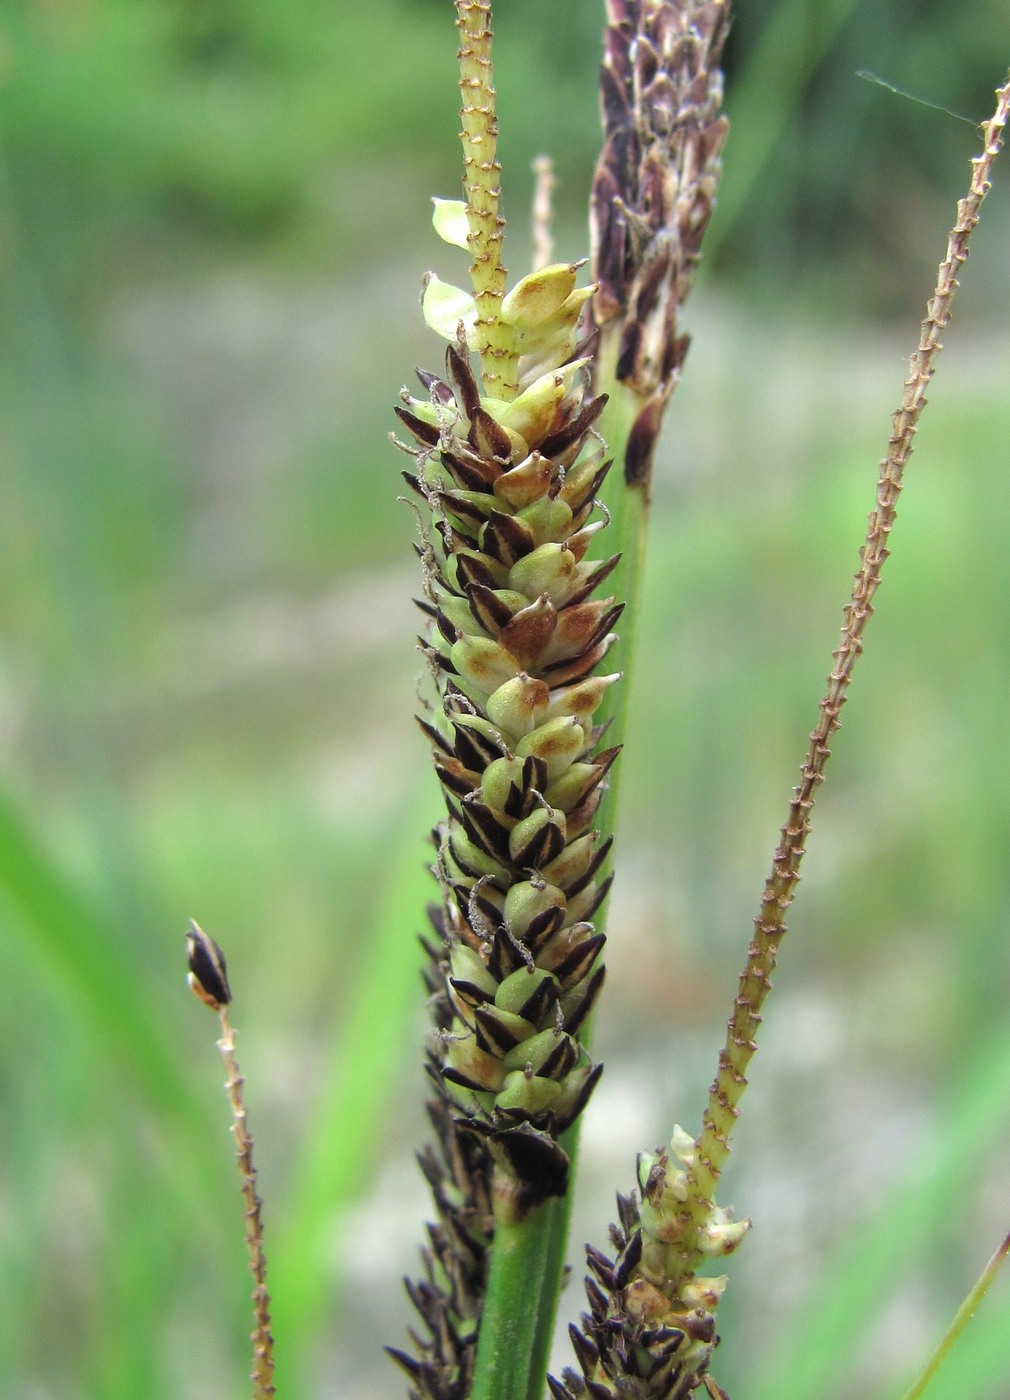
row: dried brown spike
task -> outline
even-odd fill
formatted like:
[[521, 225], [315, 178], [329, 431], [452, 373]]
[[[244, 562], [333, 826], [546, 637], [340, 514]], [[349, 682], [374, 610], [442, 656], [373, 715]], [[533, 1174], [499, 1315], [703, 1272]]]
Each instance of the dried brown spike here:
[[189, 970], [187, 980], [195, 995], [213, 1009], [218, 1011], [230, 1004], [232, 999], [228, 982], [225, 958], [218, 944], [193, 921], [192, 921], [186, 936], [187, 961]]

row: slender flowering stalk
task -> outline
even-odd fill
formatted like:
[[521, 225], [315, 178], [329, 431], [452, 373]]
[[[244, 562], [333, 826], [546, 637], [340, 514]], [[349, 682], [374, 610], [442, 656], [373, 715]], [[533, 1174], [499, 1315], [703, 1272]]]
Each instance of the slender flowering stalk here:
[[963, 1301], [940, 1343], [928, 1361], [923, 1371], [904, 1396], [902, 1400], [920, 1400], [985, 1297], [1000, 1270], [1010, 1256], [1010, 1234], [1006, 1234]]
[[[571, 1335], [582, 1375], [570, 1370], [549, 1385], [556, 1400], [573, 1400], [588, 1394], [595, 1400], [683, 1400], [704, 1381], [710, 1397], [723, 1394], [707, 1373], [716, 1341], [715, 1314], [726, 1277], [698, 1278], [701, 1263], [733, 1251], [751, 1222], [734, 1220], [714, 1204], [714, 1189], [726, 1159], [758, 1027], [809, 831], [814, 794], [822, 779], [839, 718], [886, 557], [903, 478], [957, 282], [1010, 112], [1010, 81], [998, 92], [996, 112], [984, 129], [984, 152], [974, 160], [970, 192], [961, 202], [893, 426], [856, 578], [817, 724], [773, 862], [701, 1132], [696, 1141], [677, 1127], [669, 1151], [639, 1157], [638, 1197], [619, 1198], [620, 1225], [612, 1229], [613, 1259], [590, 1247], [589, 1312]], [[984, 1292], [1001, 1258], [999, 1250], [978, 1287]]]
[[[425, 613], [431, 626], [420, 642], [438, 689], [438, 703], [421, 719], [446, 801], [446, 819], [435, 831], [441, 903], [434, 911], [428, 980], [437, 1033], [429, 1052], [437, 1146], [421, 1157], [440, 1217], [430, 1232], [426, 1279], [409, 1287], [428, 1332], [415, 1357], [393, 1353], [412, 1379], [412, 1395], [441, 1400], [468, 1396], [477, 1361], [479, 1320], [502, 1299], [500, 1270], [531, 1267], [538, 1211], [567, 1190], [569, 1160], [558, 1139], [579, 1115], [601, 1073], [579, 1038], [604, 979], [600, 958], [604, 937], [591, 922], [609, 887], [601, 873], [611, 849], [593, 822], [617, 747], [603, 747], [595, 715], [616, 674], [598, 674], [622, 608], [613, 597], [593, 597], [618, 561], [586, 557], [606, 518], [596, 499], [609, 465], [595, 427], [605, 400], [593, 395], [581, 324], [593, 287], [577, 288], [578, 264], [545, 265], [502, 294], [494, 109], [488, 4], [458, 0], [466, 203], [436, 201], [435, 228], [443, 238], [471, 253], [471, 293], [427, 277], [422, 304], [426, 321], [449, 342], [442, 374], [420, 373], [424, 398], [404, 392], [397, 414], [413, 439], [408, 483], [419, 499]], [[496, 1400], [526, 1391], [518, 1372], [493, 1381]], [[516, 1368], [530, 1365], [521, 1337], [514, 1348]]]
[[222, 1031], [218, 1046], [227, 1071], [226, 1085], [233, 1116], [233, 1132], [245, 1206], [246, 1239], [254, 1285], [252, 1294], [255, 1325], [251, 1338], [253, 1345], [252, 1400], [270, 1400], [276, 1393], [273, 1381], [274, 1361], [270, 1314], [270, 1297], [266, 1281], [266, 1260], [263, 1237], [262, 1202], [257, 1190], [256, 1171], [253, 1159], [253, 1139], [249, 1132], [242, 1090], [244, 1082], [235, 1054], [234, 1033], [226, 1011], [232, 1000], [224, 957], [219, 946], [194, 922], [186, 936], [189, 985], [197, 997], [217, 1012]]
[[461, 140], [463, 144], [465, 205], [467, 227], [466, 244], [473, 258], [470, 271], [477, 314], [474, 323], [474, 348], [480, 360], [482, 383], [486, 392], [508, 402], [518, 394], [516, 351], [512, 334], [500, 315], [508, 271], [501, 259], [505, 220], [499, 213], [500, 171], [496, 148], [498, 130], [495, 116], [492, 56], [491, 10], [489, 0], [457, 0], [457, 25], [460, 35]]
[[832, 735], [838, 728], [854, 667], [863, 647], [863, 635], [881, 578], [907, 465], [958, 283], [958, 275], [968, 256], [968, 241], [979, 220], [982, 203], [989, 189], [991, 166], [1001, 148], [1010, 109], [1010, 79], [998, 92], [995, 113], [983, 128], [983, 152], [973, 160], [969, 192], [958, 204], [957, 214], [904, 387], [901, 404], [893, 416], [887, 453], [881, 464], [875, 499], [850, 600], [845, 610], [841, 636], [808, 751], [766, 883], [738, 993], [689, 1176], [689, 1191], [683, 1207], [683, 1270], [688, 1274], [699, 1258], [699, 1230], [711, 1205], [713, 1191], [729, 1152], [729, 1142], [747, 1080], [746, 1075], [781, 939], [786, 930], [785, 914], [795, 894], [817, 788], [823, 780]]

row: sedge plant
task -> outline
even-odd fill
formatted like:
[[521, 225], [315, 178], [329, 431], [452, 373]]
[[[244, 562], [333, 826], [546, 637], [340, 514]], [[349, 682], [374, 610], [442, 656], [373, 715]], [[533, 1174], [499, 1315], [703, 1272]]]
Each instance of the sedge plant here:
[[[435, 199], [434, 230], [469, 260], [469, 288], [426, 277], [421, 305], [427, 325], [445, 341], [443, 358], [397, 406], [419, 532], [421, 647], [430, 683], [419, 719], [443, 793], [445, 813], [432, 831], [434, 886], [424, 974], [433, 1026], [426, 1050], [433, 1138], [418, 1156], [435, 1205], [420, 1276], [406, 1285], [420, 1323], [408, 1347], [390, 1347], [415, 1400], [596, 1400], [680, 1400], [694, 1393], [725, 1397], [712, 1372], [725, 1274], [712, 1270], [741, 1243], [751, 1224], [715, 1202], [826, 764], [879, 584], [919, 415], [1010, 107], [1010, 80], [1001, 90], [954, 227], [893, 426], [825, 694], [773, 857], [699, 1133], [674, 1127], [668, 1148], [640, 1154], [606, 1249], [588, 1245], [588, 1309], [571, 1331], [575, 1364], [551, 1378], [546, 1363], [564, 1264], [579, 1118], [602, 1073], [591, 1049], [592, 1011], [603, 987], [604, 912], [612, 877], [616, 793], [655, 445], [689, 348], [680, 320], [716, 197], [724, 138], [720, 57], [730, 18], [725, 0], [609, 0], [602, 72], [604, 143], [591, 194], [591, 266], [549, 261], [549, 168], [539, 171], [535, 269], [510, 285], [505, 265], [489, 0], [455, 0], [459, 45], [464, 199]], [[222, 1016], [230, 996], [219, 951], [195, 926], [189, 938], [198, 990]], [[1006, 1249], [998, 1250], [952, 1327], [954, 1336], [991, 1281]], [[259, 1341], [259, 1394], [273, 1394]], [[944, 1346], [908, 1395], [923, 1393]], [[250, 1159], [242, 1171], [259, 1219]]]

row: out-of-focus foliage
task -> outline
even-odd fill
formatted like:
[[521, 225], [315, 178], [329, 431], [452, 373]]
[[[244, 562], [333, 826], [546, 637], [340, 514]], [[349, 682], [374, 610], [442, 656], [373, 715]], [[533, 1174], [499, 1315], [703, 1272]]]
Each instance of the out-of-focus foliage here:
[[[248, 1326], [240, 1212], [211, 1017], [185, 991], [182, 934], [192, 915], [226, 948], [278, 1287], [279, 1384], [291, 1396], [376, 1400], [402, 1391], [376, 1352], [406, 1321], [398, 1291], [425, 1208], [411, 1153], [422, 1132], [411, 1008], [425, 879], [421, 841], [439, 802], [409, 715], [415, 701], [413, 520], [398, 495], [390, 405], [414, 363], [438, 365], [416, 301], [425, 267], [463, 275], [430, 231], [428, 195], [459, 192], [454, 40], [449, 0], [9, 0], [0, 10], [0, 802], [0, 1278], [0, 1370], [6, 1400], [214, 1400], [242, 1392]], [[760, 882], [824, 672], [906, 355], [976, 139], [967, 126], [854, 78], [858, 68], [979, 119], [1010, 52], [1010, 19], [1001, 0], [954, 9], [935, 0], [743, 0], [730, 47], [728, 163], [713, 258], [691, 303], [692, 348], [659, 464], [637, 725], [625, 759], [626, 820], [599, 1046], [609, 1064], [587, 1158], [591, 1218], [578, 1226], [598, 1239], [614, 1188], [631, 1185], [633, 1153], [696, 1119]], [[998, 184], [977, 241], [915, 460], [880, 604], [813, 842], [727, 1196], [759, 1220], [729, 1294], [723, 1383], [745, 1397], [753, 1347], [776, 1362], [774, 1394], [789, 1398], [790, 1345], [809, 1334], [828, 1373], [795, 1394], [864, 1395], [890, 1378], [850, 1363], [865, 1297], [843, 1239], [896, 1183], [928, 1176], [946, 1084], [976, 1105], [996, 1081], [975, 1027], [1006, 1003], [1007, 651], [1006, 195]], [[530, 158], [547, 148], [558, 165], [559, 253], [584, 255], [584, 207], [595, 150], [599, 9], [587, 0], [501, 0], [497, 67], [510, 264], [526, 270]], [[964, 1289], [1007, 1199], [995, 1147], [966, 1189], [956, 1172], [919, 1185], [913, 1256], [889, 1255], [922, 1284], [896, 1284], [878, 1359], [907, 1361]], [[790, 1321], [804, 1296], [825, 1300], [816, 1330]], [[986, 1357], [1010, 1334], [991, 1328]]]
[[[11, 195], [34, 236], [65, 218], [85, 244], [90, 235], [110, 251], [161, 224], [254, 244], [313, 234], [353, 257], [347, 238], [376, 237], [344, 203], [346, 171], [362, 175], [376, 199], [382, 196], [374, 161], [410, 165], [431, 183], [455, 185], [452, 160], [456, 102], [451, 43], [445, 43], [446, 8], [440, 0], [375, 0], [368, 5], [180, 0], [142, 5], [138, 0], [53, 0], [45, 5], [14, 1], [0, 20], [4, 154]], [[942, 1], [746, 0], [738, 6], [727, 52], [729, 111], [747, 127], [762, 104], [788, 103], [776, 150], [727, 236], [723, 257], [750, 280], [766, 259], [801, 266], [849, 257], [871, 278], [874, 304], [907, 260], [907, 211], [945, 187], [944, 174], [963, 158], [973, 138], [965, 125], [856, 77], [861, 69], [977, 122], [985, 116], [1010, 24], [1001, 0], [985, 0], [953, 13]], [[497, 16], [502, 132], [510, 201], [526, 197], [529, 156], [546, 147], [559, 163], [562, 208], [577, 211], [597, 149], [595, 78], [601, 20], [595, 6], [568, 0], [514, 0]], [[764, 91], [737, 103], [734, 82], [746, 76], [765, 46]]]

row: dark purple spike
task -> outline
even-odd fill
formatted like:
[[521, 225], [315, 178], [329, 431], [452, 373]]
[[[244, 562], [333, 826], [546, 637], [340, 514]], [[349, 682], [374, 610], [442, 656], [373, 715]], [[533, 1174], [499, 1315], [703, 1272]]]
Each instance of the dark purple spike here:
[[468, 420], [472, 419], [473, 415], [479, 408], [479, 388], [473, 372], [467, 360], [454, 345], [450, 344], [447, 348], [446, 359], [447, 374], [456, 396], [457, 400]]
[[587, 906], [581, 911], [584, 919], [589, 921], [598, 910], [608, 895], [613, 881], [613, 876], [611, 872], [601, 883]]
[[493, 1133], [494, 1153], [504, 1158], [520, 1185], [519, 1208], [529, 1209], [550, 1197], [566, 1195], [569, 1165], [568, 1156], [556, 1141], [525, 1123]]
[[479, 529], [487, 515], [476, 503], [459, 497], [456, 493], [441, 491], [436, 493], [436, 498], [446, 514], [461, 522], [465, 526]]
[[617, 1287], [615, 1274], [610, 1260], [592, 1245], [586, 1245], [586, 1257], [587, 1265], [603, 1287], [613, 1293]]
[[524, 761], [522, 776], [524, 788], [528, 793], [542, 793], [547, 784], [548, 778], [548, 767], [545, 759], [530, 755]]
[[439, 669], [448, 674], [458, 674], [455, 667], [449, 659], [440, 652], [425, 639], [419, 635], [417, 639], [418, 648], [423, 654], [430, 665]]
[[505, 802], [504, 811], [506, 815], [516, 819], [520, 819], [528, 815], [532, 809], [534, 802], [532, 795], [526, 793], [514, 783], [511, 783], [508, 795]]
[[629, 1237], [637, 1231], [640, 1221], [640, 1214], [636, 1194], [633, 1192], [627, 1195], [617, 1194], [617, 1206], [619, 1219], [626, 1236]]
[[490, 1092], [486, 1084], [470, 1077], [454, 1066], [446, 1065], [441, 1070], [442, 1077], [446, 1080], [466, 1089], [484, 1093]]
[[438, 1291], [431, 1284], [424, 1281], [413, 1281], [408, 1278], [404, 1282], [408, 1297], [415, 1309], [430, 1327], [437, 1323], [437, 1315], [441, 1301]]
[[189, 984], [197, 997], [218, 1012], [228, 1006], [232, 999], [229, 985], [225, 958], [219, 945], [195, 923], [191, 922], [190, 927], [185, 936]]
[[570, 1324], [568, 1330], [571, 1343], [577, 1359], [583, 1371], [586, 1375], [590, 1374], [599, 1361], [599, 1350], [591, 1340], [573, 1324]]
[[452, 393], [448, 386], [435, 374], [415, 366], [415, 374], [422, 385], [429, 394], [433, 393], [442, 404], [447, 406], [452, 403]]
[[631, 1277], [632, 1273], [641, 1260], [643, 1244], [641, 1230], [635, 1230], [628, 1241], [620, 1256], [615, 1262], [615, 1275], [618, 1289], [625, 1288]]
[[683, 1345], [686, 1335], [683, 1329], [664, 1326], [648, 1329], [642, 1333], [643, 1342], [657, 1358], [668, 1361], [676, 1357]]
[[[482, 918], [487, 928], [496, 929], [501, 921], [501, 909], [488, 897], [484, 895], [481, 890], [475, 894], [471, 891], [471, 903], [476, 909], [477, 914]], [[489, 883], [491, 888], [500, 889], [500, 885], [497, 880], [493, 880]]]
[[457, 640], [460, 635], [459, 629], [449, 620], [441, 610], [436, 610], [434, 615], [436, 624], [439, 632], [444, 639], [451, 645]]
[[624, 464], [624, 476], [627, 486], [637, 486], [648, 481], [651, 475], [654, 452], [660, 429], [665, 400], [658, 392], [646, 404], [637, 417], [628, 436]]
[[463, 764], [474, 771], [481, 772], [495, 759], [503, 756], [503, 746], [472, 726], [463, 723], [453, 722], [455, 738], [454, 751]]
[[436, 759], [434, 766], [436, 774], [442, 786], [459, 797], [465, 798], [478, 786], [479, 780], [473, 772], [464, 768], [457, 760], [453, 760], [449, 763], [443, 764]]
[[440, 460], [456, 485], [461, 489], [486, 493], [492, 488], [494, 481], [500, 473], [497, 468], [464, 449], [457, 451], [443, 450], [440, 454]]
[[584, 1282], [587, 1296], [593, 1316], [593, 1320], [599, 1324], [604, 1324], [606, 1320], [608, 1311], [608, 1299], [593, 1278], [587, 1276]]
[[578, 1059], [578, 1051], [575, 1044], [569, 1036], [563, 1034], [558, 1037], [557, 1045], [540, 1065], [537, 1073], [544, 1078], [562, 1080], [576, 1064]]
[[618, 603], [608, 610], [600, 620], [599, 625], [589, 640], [588, 645], [593, 646], [604, 638], [612, 629], [622, 614], [625, 607], [625, 603]]
[[446, 520], [435, 520], [435, 529], [439, 536], [446, 556], [455, 556], [466, 550], [477, 551], [478, 545], [476, 536], [467, 534], [455, 528]]
[[[388, 1346], [384, 1348], [386, 1353], [396, 1364], [402, 1368], [413, 1381], [420, 1381], [425, 1366], [400, 1349]], [[405, 1280], [408, 1286], [409, 1293], [409, 1281]]]
[[548, 1374], [547, 1379], [548, 1389], [553, 1400], [574, 1400], [572, 1392]]
[[606, 637], [574, 658], [557, 661], [543, 668], [542, 677], [552, 689], [565, 685], [578, 683], [594, 671], [609, 649], [613, 640]]

